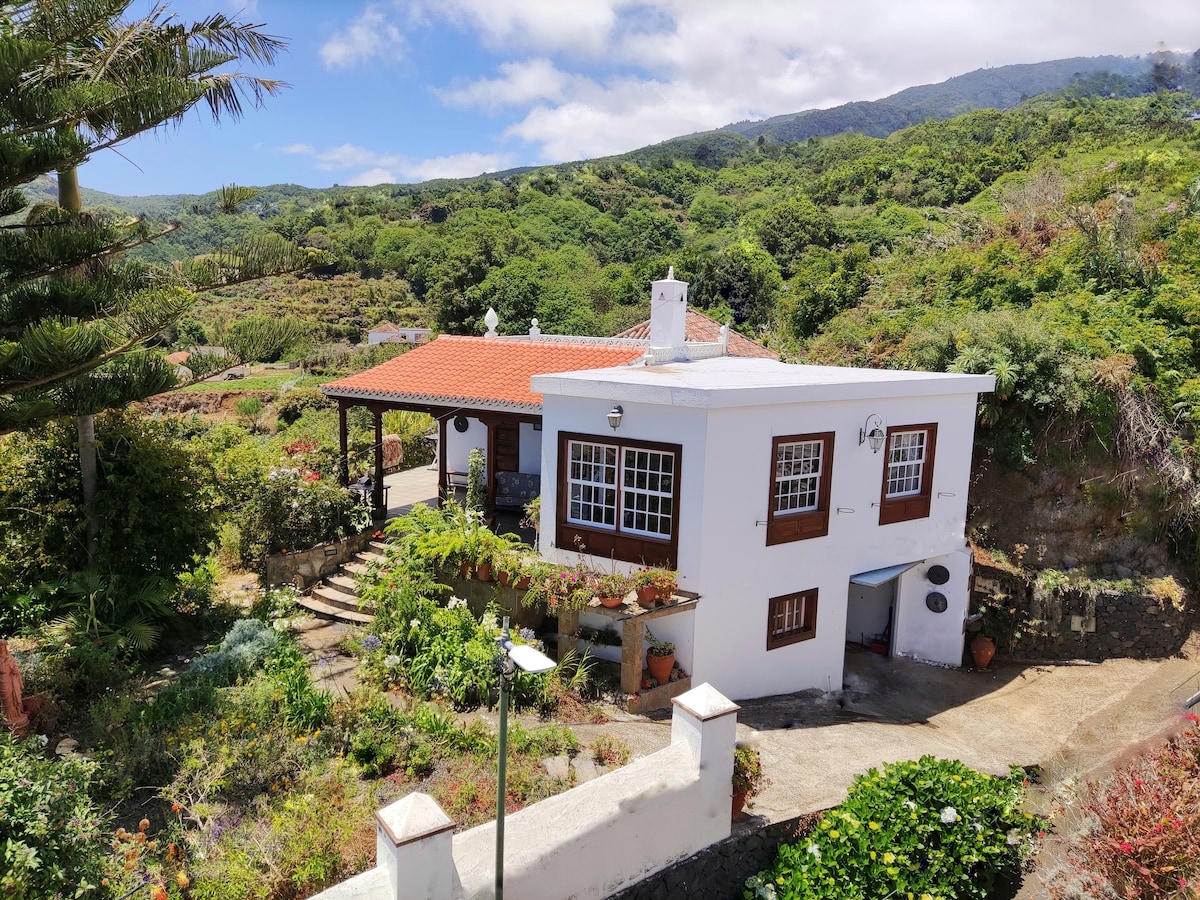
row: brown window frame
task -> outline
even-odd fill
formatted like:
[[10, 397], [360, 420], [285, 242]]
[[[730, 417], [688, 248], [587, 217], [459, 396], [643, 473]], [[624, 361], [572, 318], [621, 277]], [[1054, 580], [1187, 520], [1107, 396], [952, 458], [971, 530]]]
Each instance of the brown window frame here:
[[[930, 515], [934, 467], [936, 461], [937, 423], [924, 423], [888, 427], [886, 436], [881, 488], [879, 525], [884, 525], [926, 518]], [[922, 464], [921, 486], [918, 493], [893, 497], [887, 495], [893, 437], [897, 434], [917, 431], [926, 431], [925, 459]]]
[[[829, 527], [830, 498], [835, 440], [834, 432], [776, 436], [772, 440], [770, 466], [766, 545], [770, 546], [795, 541], [827, 536]], [[782, 444], [819, 441], [822, 445], [821, 470], [816, 509], [791, 512], [776, 512], [776, 500], [777, 470], [779, 449]]]
[[[556, 533], [556, 548], [570, 551], [582, 546], [587, 554], [644, 565], [672, 566], [678, 563], [679, 510], [682, 472], [682, 445], [601, 435], [560, 431], [558, 437]], [[625, 448], [640, 449], [673, 454], [675, 459], [672, 489], [671, 536], [667, 539], [626, 532], [621, 527], [623, 487], [622, 483], [623, 457]], [[567, 518], [569, 503], [568, 489], [569, 445], [571, 441], [609, 445], [618, 447], [617, 492], [615, 523], [611, 529], [570, 522]]]
[[[818, 588], [814, 588], [769, 598], [766, 643], [767, 651], [815, 638], [816, 634], [818, 610]], [[786, 604], [790, 601], [796, 601], [803, 605], [801, 609], [801, 624], [804, 620], [803, 611], [804, 607], [811, 603], [810, 628], [799, 628], [777, 634], [775, 627], [777, 618], [786, 615]]]

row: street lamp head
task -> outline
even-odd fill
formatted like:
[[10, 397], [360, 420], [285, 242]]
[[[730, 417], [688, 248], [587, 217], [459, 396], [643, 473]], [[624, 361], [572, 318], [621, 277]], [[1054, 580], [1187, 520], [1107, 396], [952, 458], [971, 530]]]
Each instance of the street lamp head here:
[[517, 667], [526, 672], [533, 674], [540, 674], [550, 671], [556, 667], [556, 662], [529, 645], [511, 645], [508, 649], [508, 656]]
[[860, 431], [858, 445], [868, 442], [873, 452], [877, 453], [882, 447], [885, 439], [885, 435], [881, 428], [882, 421], [878, 415], [870, 414]]

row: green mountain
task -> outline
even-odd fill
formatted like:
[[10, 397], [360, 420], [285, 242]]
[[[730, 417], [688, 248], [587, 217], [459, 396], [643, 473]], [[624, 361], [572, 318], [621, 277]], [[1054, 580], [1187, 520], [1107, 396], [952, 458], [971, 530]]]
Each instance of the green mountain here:
[[854, 102], [827, 109], [817, 109], [779, 116], [759, 121], [734, 123], [723, 128], [754, 139], [760, 136], [783, 143], [853, 131], [876, 137], [885, 137], [895, 131], [929, 120], [941, 120], [982, 108], [1008, 109], [1033, 96], [1062, 89], [1084, 80], [1115, 90], [1150, 72], [1153, 66], [1151, 59], [1111, 56], [1075, 58], [981, 69], [952, 78], [938, 84], [911, 87], [880, 100]]

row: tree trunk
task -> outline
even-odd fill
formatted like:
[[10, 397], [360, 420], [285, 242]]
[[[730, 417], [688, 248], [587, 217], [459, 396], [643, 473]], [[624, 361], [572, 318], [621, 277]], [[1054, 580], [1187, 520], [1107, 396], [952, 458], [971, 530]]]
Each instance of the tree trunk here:
[[87, 414], [76, 417], [84, 518], [85, 524], [85, 546], [89, 565], [93, 563], [98, 549], [99, 522], [95, 507], [95, 500], [98, 479], [93, 414]]
[[[99, 522], [95, 507], [95, 499], [98, 483], [94, 428], [94, 415], [89, 413], [77, 417], [77, 429], [83, 511], [85, 530], [85, 546], [89, 567], [94, 561], [98, 548]], [[66, 211], [77, 213], [82, 209], [81, 195], [76, 166], [57, 170], [59, 206]]]

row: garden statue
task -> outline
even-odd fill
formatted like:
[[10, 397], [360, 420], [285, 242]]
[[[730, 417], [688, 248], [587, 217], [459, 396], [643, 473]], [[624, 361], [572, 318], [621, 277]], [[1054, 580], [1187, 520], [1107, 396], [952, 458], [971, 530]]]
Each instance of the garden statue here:
[[23, 696], [23, 682], [16, 659], [10, 652], [7, 640], [0, 640], [0, 696], [4, 717], [4, 725], [19, 738], [25, 737], [30, 720], [25, 712]]

